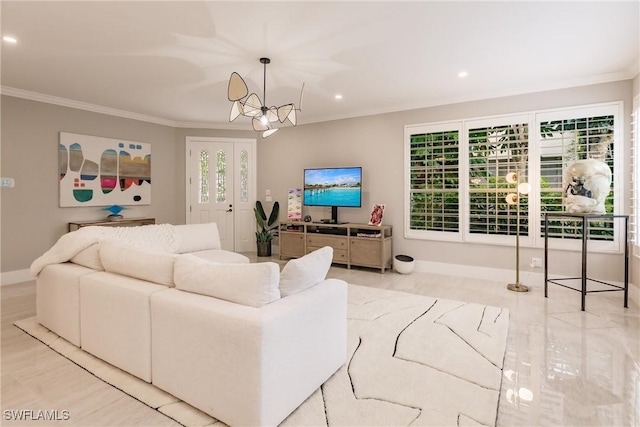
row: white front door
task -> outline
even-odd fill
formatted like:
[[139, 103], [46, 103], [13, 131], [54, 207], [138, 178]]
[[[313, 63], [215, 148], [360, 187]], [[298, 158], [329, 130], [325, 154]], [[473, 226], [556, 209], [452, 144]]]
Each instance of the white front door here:
[[255, 193], [256, 183], [255, 172], [256, 166], [255, 157], [255, 140], [219, 138], [187, 137], [187, 223], [201, 223], [216, 222], [219, 230], [222, 248], [229, 251], [246, 252], [255, 250], [255, 223], [253, 208], [256, 198]]

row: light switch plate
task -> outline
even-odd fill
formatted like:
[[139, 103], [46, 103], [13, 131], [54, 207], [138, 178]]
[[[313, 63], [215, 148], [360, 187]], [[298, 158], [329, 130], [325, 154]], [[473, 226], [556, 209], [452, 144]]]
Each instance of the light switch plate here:
[[15, 181], [13, 178], [3, 177], [1, 179], [1, 187], [6, 187], [13, 188], [15, 185]]

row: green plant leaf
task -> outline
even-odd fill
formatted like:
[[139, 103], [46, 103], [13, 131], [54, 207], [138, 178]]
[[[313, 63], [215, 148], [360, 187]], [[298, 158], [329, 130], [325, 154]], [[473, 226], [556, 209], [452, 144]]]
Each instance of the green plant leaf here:
[[270, 214], [268, 222], [268, 226], [272, 226], [277, 220], [279, 215], [279, 203], [280, 202], [276, 201], [273, 206], [272, 210]]
[[261, 231], [264, 231], [266, 227], [265, 226], [265, 221], [260, 214], [257, 208], [254, 208], [254, 210], [256, 221], [258, 225], [261, 229]]
[[267, 217], [261, 202], [260, 200], [256, 201], [256, 215], [259, 215], [262, 219], [264, 221], [268, 220], [267, 219]]

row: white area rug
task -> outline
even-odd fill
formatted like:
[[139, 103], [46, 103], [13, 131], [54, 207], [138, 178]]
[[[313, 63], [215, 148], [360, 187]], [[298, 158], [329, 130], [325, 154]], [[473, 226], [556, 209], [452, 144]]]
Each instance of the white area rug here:
[[[494, 426], [496, 421], [509, 320], [508, 310], [494, 307], [353, 285], [349, 285], [348, 326], [348, 357], [345, 365], [283, 422], [282, 426], [446, 426]], [[14, 323], [18, 327], [102, 380], [186, 426], [222, 425], [222, 423], [149, 384], [120, 370], [74, 346], [29, 318]]]

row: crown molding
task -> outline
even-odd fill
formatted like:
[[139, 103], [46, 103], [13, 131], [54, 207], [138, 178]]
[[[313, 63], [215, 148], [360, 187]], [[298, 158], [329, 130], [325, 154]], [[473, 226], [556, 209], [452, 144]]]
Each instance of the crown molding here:
[[177, 121], [108, 107], [45, 94], [15, 88], [7, 86], [0, 86], [0, 94], [40, 102], [71, 108], [119, 117], [162, 125], [177, 128], [217, 129], [226, 130], [250, 130], [241, 125], [229, 123], [186, 121]]
[[[367, 110], [340, 115], [319, 117], [299, 123], [307, 124], [363, 117], [381, 114], [395, 113], [438, 106], [512, 96], [598, 84], [634, 79], [638, 72], [638, 66], [634, 65], [621, 72], [603, 74], [601, 75], [522, 87], [517, 90], [511, 89], [489, 93], [483, 92], [472, 94], [468, 94], [462, 97], [446, 97], [439, 99], [434, 99], [427, 103], [403, 104], [390, 105], [384, 108]], [[179, 121], [137, 113], [40, 93], [0, 85], [0, 94], [72, 108], [172, 127], [177, 128], [185, 128], [231, 130], [251, 130], [239, 124], [226, 122]]]
[[14, 88], [6, 86], [0, 86], [0, 93], [3, 95], [26, 99], [66, 107], [103, 114], [141, 121], [173, 127], [179, 127], [178, 122], [158, 117], [107, 107], [55, 96]]

